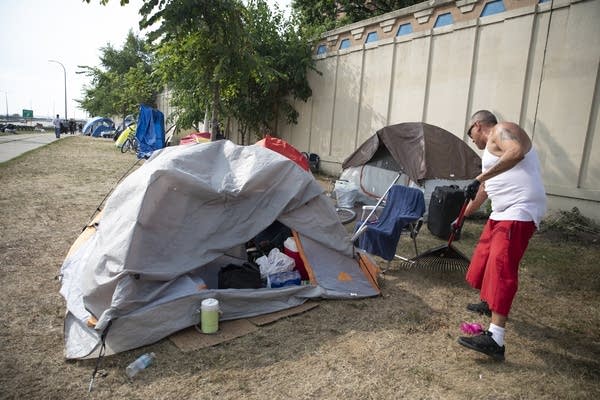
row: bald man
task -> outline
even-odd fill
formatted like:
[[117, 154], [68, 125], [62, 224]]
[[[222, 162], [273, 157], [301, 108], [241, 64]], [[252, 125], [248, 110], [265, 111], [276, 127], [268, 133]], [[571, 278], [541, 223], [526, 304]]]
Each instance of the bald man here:
[[527, 133], [515, 123], [498, 121], [489, 110], [480, 110], [471, 117], [467, 134], [478, 148], [483, 151], [482, 162], [482, 172], [464, 191], [470, 200], [465, 212], [467, 216], [477, 210], [488, 197], [491, 201], [492, 212], [481, 234], [466, 275], [467, 282], [474, 288], [480, 290], [481, 302], [467, 305], [468, 310], [491, 316], [489, 329], [476, 336], [460, 337], [458, 343], [468, 348], [485, 354], [497, 360], [504, 360], [505, 350], [504, 338], [506, 322], [518, 287], [518, 271], [519, 263], [532, 236], [546, 211], [546, 197], [537, 154]]

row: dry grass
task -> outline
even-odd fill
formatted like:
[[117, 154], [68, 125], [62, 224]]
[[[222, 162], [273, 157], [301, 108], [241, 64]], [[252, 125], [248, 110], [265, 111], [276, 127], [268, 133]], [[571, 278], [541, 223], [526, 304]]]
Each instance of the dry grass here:
[[[460, 321], [486, 321], [465, 311], [465, 303], [477, 300], [477, 292], [467, 287], [460, 274], [402, 269], [395, 264], [382, 278], [383, 297], [353, 301], [319, 301], [321, 306], [307, 313], [279, 321], [245, 337], [209, 349], [182, 354], [168, 339], [147, 347], [105, 358], [91, 395], [86, 390], [95, 361], [64, 361], [62, 332], [64, 307], [56, 277], [66, 252], [103, 198], [135, 161], [135, 157], [118, 153], [111, 142], [84, 137], [69, 137], [0, 165], [0, 278], [1, 286], [0, 349], [0, 398], [78, 399], [82, 398], [241, 399], [476, 399], [591, 399], [600, 398], [600, 248], [566, 241], [555, 242], [536, 234], [523, 261], [520, 288], [508, 326], [506, 363], [498, 363], [460, 347], [456, 342]], [[156, 363], [130, 383], [123, 372], [126, 365], [146, 350], [157, 353]], [[456, 246], [469, 255], [482, 227], [482, 221], [468, 221]], [[421, 251], [440, 243], [424, 229], [418, 239]], [[399, 252], [412, 257], [410, 243], [403, 237]]]

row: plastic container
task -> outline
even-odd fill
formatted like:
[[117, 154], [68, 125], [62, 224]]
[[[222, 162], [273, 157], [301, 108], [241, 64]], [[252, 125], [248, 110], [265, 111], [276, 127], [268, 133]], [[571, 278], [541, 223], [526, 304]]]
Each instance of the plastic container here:
[[129, 378], [133, 378], [141, 371], [147, 368], [153, 361], [156, 357], [155, 353], [151, 352], [152, 353], [146, 353], [142, 355], [126, 367], [126, 373]]
[[269, 275], [267, 279], [268, 283], [268, 287], [273, 288], [277, 288], [286, 286], [297, 285], [301, 285], [301, 278], [299, 273], [296, 269], [291, 271], [282, 272]]
[[358, 194], [359, 189], [357, 185], [352, 182], [347, 181], [343, 180], [337, 180], [335, 183], [334, 189], [337, 201], [337, 206], [344, 208], [353, 208], [355, 200]]
[[201, 329], [203, 333], [208, 334], [212, 334], [217, 332], [219, 327], [219, 313], [220, 313], [218, 300], [213, 298], [209, 298], [202, 301], [201, 306]]
[[284, 254], [285, 254], [294, 260], [295, 264], [295, 268], [299, 273], [301, 277], [301, 280], [309, 280], [309, 276], [299, 252], [298, 251], [296, 243], [293, 237], [288, 237], [284, 242]]

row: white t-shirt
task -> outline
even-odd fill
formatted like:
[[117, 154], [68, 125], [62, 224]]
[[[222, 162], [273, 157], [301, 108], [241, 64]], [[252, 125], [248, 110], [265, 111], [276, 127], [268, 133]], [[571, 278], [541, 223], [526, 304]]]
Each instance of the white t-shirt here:
[[59, 118], [55, 118], [53, 121], [53, 125], [57, 128], [60, 128], [60, 120]]
[[[545, 213], [547, 201], [540, 170], [539, 161], [535, 149], [532, 147], [522, 160], [512, 168], [496, 176], [485, 181], [485, 190], [492, 203], [492, 212], [489, 219], [499, 220], [533, 221], [537, 228]], [[495, 164], [499, 158], [491, 153], [485, 148], [482, 159], [482, 168], [484, 172]]]

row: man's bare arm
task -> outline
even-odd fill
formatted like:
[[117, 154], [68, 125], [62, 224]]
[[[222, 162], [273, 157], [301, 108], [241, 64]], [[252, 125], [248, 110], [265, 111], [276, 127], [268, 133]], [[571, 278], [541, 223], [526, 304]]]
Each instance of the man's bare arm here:
[[482, 184], [479, 188], [477, 193], [474, 199], [470, 201], [465, 210], [465, 217], [469, 216], [478, 210], [488, 197], [487, 193], [485, 190], [485, 184]]
[[501, 153], [500, 157], [496, 163], [486, 171], [477, 177], [480, 183], [512, 168], [525, 157], [531, 146], [530, 140], [522, 130], [516, 124], [498, 124], [491, 135], [490, 140], [489, 147], [497, 152]]

